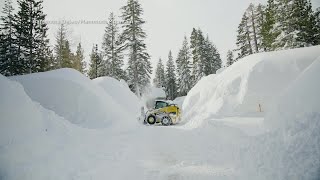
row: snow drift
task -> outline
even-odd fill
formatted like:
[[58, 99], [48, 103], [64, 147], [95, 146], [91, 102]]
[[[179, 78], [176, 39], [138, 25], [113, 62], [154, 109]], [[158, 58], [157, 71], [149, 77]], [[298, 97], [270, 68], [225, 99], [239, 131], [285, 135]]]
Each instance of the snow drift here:
[[121, 105], [117, 102], [99, 86], [89, 79], [77, 71], [72, 69], [61, 69], [59, 70], [52, 71], [21, 76], [11, 77], [11, 79], [18, 81], [23, 85], [25, 91], [32, 100], [40, 103], [45, 108], [53, 111], [60, 116], [61, 116], [73, 123], [85, 128], [103, 128], [108, 127], [113, 123], [119, 123], [122, 121], [126, 121], [130, 118], [130, 114], [122, 112], [123, 109]]
[[[214, 117], [237, 116], [261, 116], [270, 110], [270, 106], [280, 93], [291, 83], [313, 62], [320, 56], [320, 46], [275, 52], [262, 53], [249, 56], [242, 59], [227, 68], [219, 74], [210, 75], [201, 79], [188, 94], [183, 104], [184, 120], [191, 123], [200, 125], [203, 120]], [[259, 106], [263, 112], [261, 114]]]

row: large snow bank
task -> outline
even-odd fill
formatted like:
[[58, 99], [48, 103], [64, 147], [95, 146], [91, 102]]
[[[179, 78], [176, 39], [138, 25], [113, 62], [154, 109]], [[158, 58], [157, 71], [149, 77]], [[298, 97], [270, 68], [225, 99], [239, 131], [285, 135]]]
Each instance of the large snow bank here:
[[270, 179], [299, 179], [314, 180], [319, 179], [320, 175], [320, 103], [319, 98], [320, 86], [319, 82], [320, 72], [320, 58], [319, 58], [302, 73], [280, 96], [278, 101], [267, 115], [265, 121], [270, 128], [270, 133], [257, 138], [252, 142], [250, 147], [243, 151], [247, 153], [242, 162], [246, 165], [240, 165], [246, 169], [242, 171], [245, 175], [244, 179], [261, 179], [265, 180]]
[[[115, 125], [111, 127], [117, 131], [105, 131], [82, 128], [71, 123], [53, 112], [42, 107], [39, 103], [35, 102], [26, 94], [22, 85], [18, 83], [0, 75], [0, 170], [0, 180], [7, 180], [30, 179], [34, 180], [51, 179], [69, 180], [70, 179], [120, 179], [119, 177], [123, 177], [122, 179], [129, 179], [129, 173], [138, 172], [128, 158], [122, 156], [124, 154], [131, 157], [135, 157], [136, 152], [128, 148], [126, 143], [131, 142], [127, 140], [123, 143], [119, 136], [120, 132]], [[123, 168], [132, 171], [124, 174], [123, 174]], [[129, 149], [124, 153], [125, 148]], [[57, 84], [57, 80], [52, 82]], [[53, 101], [55, 97], [51, 96]]]
[[123, 107], [122, 111], [128, 113], [134, 117], [134, 116], [138, 117], [140, 115], [141, 111], [142, 104], [137, 96], [130, 90], [128, 86], [125, 82], [121, 82], [113, 78], [109, 77], [101, 77], [93, 80], [95, 84], [97, 84], [103, 88], [115, 101]]
[[319, 98], [320, 86], [319, 80], [320, 74], [320, 56], [316, 61], [309, 66], [297, 79], [293, 84], [289, 86], [287, 90], [281, 93], [281, 97], [272, 108], [272, 112], [266, 115], [266, 122], [270, 129], [280, 128], [284, 127], [288, 127], [294, 120], [299, 120], [302, 124], [304, 119], [309, 119], [304, 117], [320, 114], [320, 102]]
[[[56, 151], [64, 149], [64, 145], [68, 142], [70, 138], [69, 133], [75, 131], [67, 131], [68, 122], [57, 116], [54, 112], [46, 110], [37, 103], [33, 102], [24, 91], [23, 87], [18, 83], [10, 80], [0, 75], [0, 103], [0, 164], [0, 179], [46, 179], [44, 173], [48, 173], [48, 169], [43, 168], [49, 166], [49, 164], [55, 164], [51, 161], [47, 161], [49, 157], [55, 156]], [[56, 164], [56, 169], [52, 169], [49, 171], [58, 173], [57, 171], [59, 166]], [[33, 169], [37, 169], [40, 173], [35, 174]]]
[[[298, 77], [300, 73], [320, 56], [320, 46], [275, 52], [255, 54], [242, 59], [227, 68], [219, 74], [210, 75], [201, 79], [188, 94], [183, 104], [184, 118], [187, 121], [201, 121], [211, 117], [261, 115], [259, 108], [259, 103], [263, 112], [268, 112], [272, 103], [283, 90]], [[200, 122], [196, 124], [201, 124]]]
[[79, 72], [72, 69], [62, 69], [58, 70], [21, 76], [12, 77], [10, 78], [17, 81], [22, 84], [26, 92], [32, 100], [40, 103], [45, 108], [53, 111], [60, 116], [61, 116], [73, 123], [85, 128], [102, 128], [110, 126], [113, 123], [120, 123], [129, 119], [130, 117], [127, 113], [123, 113], [121, 105], [117, 102], [99, 86]]
[[23, 138], [37, 133], [43, 129], [43, 125], [41, 119], [41, 115], [36, 106], [32, 101], [25, 93], [22, 86], [18, 83], [14, 82], [10, 82], [8, 79], [1, 75], [0, 76], [0, 103], [0, 123], [1, 121], [0, 130], [0, 147], [12, 143], [9, 141], [16, 141], [20, 142], [25, 139]]

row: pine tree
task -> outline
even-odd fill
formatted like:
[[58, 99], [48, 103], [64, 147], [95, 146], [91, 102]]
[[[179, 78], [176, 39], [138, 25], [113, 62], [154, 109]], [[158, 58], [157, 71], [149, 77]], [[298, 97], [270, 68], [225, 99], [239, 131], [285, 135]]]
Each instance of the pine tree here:
[[62, 56], [61, 67], [64, 68], [73, 68], [73, 64], [74, 64], [73, 60], [73, 56], [74, 56], [72, 52], [71, 53], [70, 44], [68, 40], [65, 40], [63, 46], [62, 52]]
[[67, 30], [65, 24], [60, 24], [59, 28], [56, 35], [56, 43], [54, 47], [55, 57], [55, 66], [57, 69], [62, 68], [63, 57], [63, 53], [65, 46], [65, 42], [67, 41], [67, 37], [66, 36]]
[[203, 60], [204, 72], [205, 76], [212, 74], [215, 74], [217, 70], [221, 68], [222, 64], [222, 59], [221, 61], [220, 55], [215, 45], [210, 41], [209, 36], [207, 36], [204, 42], [205, 50], [203, 54], [204, 54], [204, 62]]
[[74, 54], [71, 52], [70, 43], [67, 37], [67, 28], [65, 24], [61, 24], [57, 32], [56, 37], [56, 43], [54, 48], [55, 54], [55, 63], [56, 69], [63, 68], [72, 68], [76, 69], [78, 68], [74, 67]]
[[191, 81], [192, 86], [197, 83], [195, 82], [197, 81], [195, 75], [196, 69], [197, 67], [195, 66], [199, 60], [200, 59], [198, 49], [198, 31], [194, 28], [193, 28], [190, 39], [190, 46], [192, 58], [192, 72]]
[[293, 0], [274, 0], [274, 5], [276, 9], [276, 21], [275, 26], [274, 26], [272, 31], [278, 33], [278, 35], [272, 45], [273, 46], [275, 50], [285, 49], [286, 46], [286, 48], [290, 48], [292, 43], [288, 44], [289, 40], [292, 40], [294, 35], [290, 35], [290, 31], [294, 32], [290, 26], [290, 12], [292, 12], [292, 5]]
[[166, 80], [166, 91], [167, 99], [174, 100], [177, 96], [177, 83], [176, 85], [177, 79], [176, 81], [175, 67], [172, 55], [172, 52], [170, 51], [168, 56], [168, 60], [166, 66], [166, 72], [165, 76]]
[[276, 18], [276, 26], [275, 26], [273, 31], [278, 32], [279, 34], [273, 44], [276, 50], [287, 49], [297, 47], [297, 42], [295, 37], [297, 37], [297, 31], [295, 31], [295, 26], [292, 18], [292, 13], [294, 9], [294, 5], [293, 0], [275, 0], [275, 5], [277, 9]]
[[198, 28], [197, 43], [197, 49], [199, 57], [198, 62], [194, 63], [195, 71], [194, 71], [196, 83], [203, 77], [207, 74], [205, 74], [206, 58], [207, 60], [206, 53], [206, 44], [205, 39], [203, 35], [203, 32], [199, 29]]
[[1, 33], [0, 38], [0, 74], [7, 76], [10, 76], [19, 74], [19, 69], [21, 65], [18, 61], [17, 55], [17, 49], [15, 35], [14, 22], [15, 24], [14, 17], [14, 9], [12, 5], [12, 1], [10, 0], [6, 0], [4, 6], [2, 13], [4, 15], [0, 18], [2, 22], [0, 28]]
[[206, 51], [206, 46], [204, 37], [202, 32], [199, 28], [198, 30], [193, 29], [193, 31], [191, 35], [191, 46], [193, 58], [193, 72], [192, 70], [193, 85], [195, 85], [204, 75], [205, 77], [205, 71]]
[[103, 68], [102, 59], [101, 54], [100, 54], [98, 49], [98, 45], [94, 45], [92, 49], [92, 52], [90, 56], [90, 63], [88, 75], [91, 79], [94, 79], [103, 76], [103, 71], [102, 73]]
[[237, 50], [239, 51], [237, 59], [239, 59], [251, 54], [253, 54], [253, 51], [251, 43], [252, 40], [250, 34], [248, 23], [248, 18], [246, 13], [245, 12], [242, 18], [241, 22], [238, 27], [238, 31], [237, 40], [236, 45], [237, 43], [238, 48]]
[[317, 8], [314, 14], [314, 16], [316, 20], [317, 27], [317, 31], [316, 35], [318, 40], [318, 44], [317, 42], [318, 46], [320, 43], [320, 7], [318, 8]]
[[190, 39], [190, 45], [191, 43], [190, 47], [192, 52], [191, 52], [192, 54], [193, 62], [197, 62], [199, 58], [198, 55], [197, 49], [198, 43], [198, 31], [194, 28], [193, 28]]
[[123, 49], [121, 40], [119, 35], [119, 31], [118, 24], [113, 13], [111, 13], [109, 17], [109, 21], [105, 30], [105, 34], [104, 36], [102, 48], [103, 48], [104, 56], [106, 58], [104, 62], [106, 71], [106, 75], [115, 78], [119, 80], [122, 79], [126, 79], [124, 70], [122, 68], [124, 64], [123, 61], [123, 52], [122, 54]]
[[317, 20], [317, 26], [319, 26], [320, 28], [320, 7], [318, 7], [315, 12], [316, 22]]
[[208, 34], [205, 40], [204, 38], [203, 45], [203, 54], [202, 52], [203, 59], [202, 64], [203, 68], [203, 72], [204, 76], [206, 76], [210, 74], [213, 74], [214, 68], [214, 58], [212, 52], [212, 44], [209, 39], [209, 38]]
[[276, 7], [274, 1], [275, 0], [268, 0], [267, 7], [265, 11], [265, 19], [262, 24], [261, 30], [262, 46], [265, 52], [266, 51], [272, 51], [276, 48], [273, 45], [277, 37], [280, 33], [276, 31], [274, 31], [274, 28], [276, 24]]
[[221, 69], [222, 67], [222, 60], [220, 54], [217, 49], [215, 45], [212, 44], [211, 46], [212, 48], [212, 52], [211, 50], [212, 54], [213, 64], [213, 69], [212, 74], [216, 74], [217, 70]]
[[253, 4], [251, 3], [248, 8], [246, 13], [248, 18], [249, 28], [251, 28], [251, 32], [249, 33], [253, 34], [251, 36], [253, 41], [252, 44], [253, 53], [255, 53], [259, 52], [258, 42], [257, 35], [257, 28], [256, 19], [255, 8]]
[[191, 36], [191, 45], [193, 61], [192, 82], [192, 86], [196, 84], [201, 78], [210, 74], [214, 74], [217, 70], [221, 68], [222, 62], [220, 56], [220, 55], [217, 50], [213, 43], [210, 41], [208, 36], [204, 39], [203, 32], [199, 29], [197, 30], [193, 29]]
[[254, 10], [255, 16], [255, 21], [256, 33], [257, 45], [258, 46], [255, 48], [259, 50], [255, 52], [262, 52], [266, 51], [266, 49], [263, 45], [262, 32], [263, 25], [266, 20], [266, 7], [264, 6], [265, 5], [259, 4], [255, 7], [255, 12]]
[[0, 74], [7, 76], [11, 75], [10, 71], [8, 69], [8, 63], [11, 63], [5, 59], [5, 55], [6, 49], [3, 44], [4, 44], [4, 34], [0, 28]]
[[269, 32], [269, 31], [265, 29], [263, 30], [265, 22], [266, 21], [265, 8], [263, 5], [259, 4], [256, 6], [251, 3], [243, 15], [242, 19], [238, 27], [237, 43], [238, 49], [237, 49], [239, 53], [237, 59], [247, 56], [251, 54], [260, 52], [265, 51], [265, 48], [263, 44], [263, 31]]
[[320, 27], [320, 7], [318, 7], [315, 12], [316, 22], [317, 22], [317, 26]]
[[312, 6], [309, 0], [275, 0], [275, 4], [277, 8], [276, 19], [276, 25], [272, 31], [280, 32], [273, 44], [276, 49], [287, 49], [300, 47], [304, 47], [318, 44], [319, 38], [317, 31], [316, 24], [316, 18], [312, 10]]
[[165, 78], [165, 69], [161, 59], [160, 57], [156, 68], [155, 75], [155, 77], [153, 81], [153, 82], [155, 86], [155, 87], [160, 88], [161, 88], [165, 87], [166, 83]]
[[42, 5], [43, 1], [27, 0], [18, 1], [19, 6], [19, 10], [15, 17], [16, 23], [15, 30], [16, 28], [18, 43], [18, 47], [19, 61], [21, 61], [24, 66], [21, 70], [21, 74], [46, 71], [49, 67], [50, 63], [48, 60], [50, 50], [49, 49], [49, 41], [47, 37], [47, 32], [48, 28], [45, 20], [46, 15], [43, 13], [43, 9]]
[[43, 37], [39, 45], [39, 48], [36, 54], [37, 54], [38, 60], [37, 67], [38, 65], [38, 71], [35, 72], [42, 72], [46, 71], [51, 70], [51, 66], [52, 62], [53, 62], [51, 58], [52, 56], [52, 51], [49, 46], [49, 39]]
[[73, 68], [84, 74], [87, 72], [85, 70], [86, 66], [86, 62], [84, 60], [84, 51], [80, 42], [77, 47], [77, 48], [74, 58], [73, 64]]
[[150, 76], [152, 69], [150, 61], [149, 62], [150, 57], [146, 50], [146, 45], [144, 41], [146, 37], [146, 34], [142, 28], [145, 23], [141, 16], [143, 15], [143, 10], [140, 4], [137, 0], [128, 0], [126, 5], [122, 8], [122, 15], [123, 23], [122, 21], [123, 33], [121, 38], [124, 43], [124, 47], [129, 50], [128, 69], [128, 80], [136, 94], [140, 96], [145, 87], [150, 83]]
[[241, 21], [238, 27], [237, 44], [238, 57], [235, 59], [239, 59], [254, 53], [265, 51], [266, 49], [264, 45], [263, 32], [269, 32], [264, 25], [266, 21], [266, 17], [265, 8], [263, 5], [259, 4], [256, 6], [251, 3], [244, 13]]
[[28, 39], [24, 38], [28, 32], [28, 21], [29, 21], [28, 17], [28, 13], [26, 13], [28, 9], [28, 4], [24, 1], [18, 1], [19, 8], [18, 12], [14, 15], [14, 19], [15, 21], [14, 26], [16, 39], [17, 49], [17, 60], [18, 64], [17, 68], [14, 68], [17, 70], [16, 74], [25, 74], [30, 73], [30, 68], [28, 68], [28, 64], [29, 62], [25, 59], [26, 49], [26, 44], [27, 40]]
[[57, 65], [56, 60], [56, 58], [55, 60], [54, 54], [52, 49], [49, 49], [48, 54], [48, 59], [49, 63], [48, 70], [55, 70], [56, 68], [56, 63]]
[[296, 27], [296, 31], [298, 31], [296, 39], [298, 44], [297, 43], [297, 47], [305, 47], [315, 45], [317, 45], [320, 40], [320, 36], [318, 34], [318, 30], [317, 25], [316, 18], [312, 9], [312, 6], [310, 0], [295, 0], [294, 3], [294, 10], [292, 16], [293, 21], [294, 19], [294, 24]]
[[179, 93], [180, 96], [186, 96], [192, 86], [191, 77], [191, 65], [190, 58], [191, 60], [190, 49], [188, 43], [187, 37], [185, 35], [184, 40], [182, 46], [182, 47], [179, 52], [178, 55], [176, 62], [177, 66], [178, 81]]
[[233, 56], [233, 52], [229, 50], [227, 54], [227, 64], [226, 62], [227, 67], [231, 66], [235, 61]]

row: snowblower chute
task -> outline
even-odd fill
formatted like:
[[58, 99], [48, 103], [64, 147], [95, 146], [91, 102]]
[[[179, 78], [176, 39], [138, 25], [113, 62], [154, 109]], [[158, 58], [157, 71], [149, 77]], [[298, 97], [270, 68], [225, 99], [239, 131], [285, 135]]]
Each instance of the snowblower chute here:
[[180, 108], [175, 104], [173, 104], [168, 101], [161, 100], [157, 100], [156, 99], [154, 108], [146, 112], [144, 122], [147, 124], [153, 125], [157, 123], [160, 123], [165, 126], [176, 124], [180, 121]]

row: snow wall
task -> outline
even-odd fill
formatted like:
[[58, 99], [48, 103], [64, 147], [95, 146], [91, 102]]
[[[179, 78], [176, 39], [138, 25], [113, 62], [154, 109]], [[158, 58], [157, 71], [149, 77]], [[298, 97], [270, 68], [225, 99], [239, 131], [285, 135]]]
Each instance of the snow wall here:
[[205, 119], [212, 118], [216, 118], [230, 116], [264, 116], [265, 113], [270, 111], [270, 107], [282, 91], [286, 89], [301, 73], [320, 56], [320, 46], [273, 52], [255, 54], [244, 58], [235, 63], [231, 66], [225, 69], [219, 74], [210, 75], [201, 79], [191, 90], [188, 94], [183, 104], [184, 117], [183, 118], [186, 123], [191, 123], [200, 126]]
[[281, 93], [277, 101], [267, 114], [265, 119], [265, 123], [269, 128], [269, 132], [261, 136], [255, 138], [242, 149], [243, 154], [240, 154], [241, 159], [240, 164], [243, 179], [255, 179], [266, 180], [273, 179], [277, 180], [290, 179], [318, 180], [320, 176], [320, 105], [319, 97], [320, 87], [319, 79], [320, 75], [320, 57], [315, 62], [310, 65], [288, 88]]

